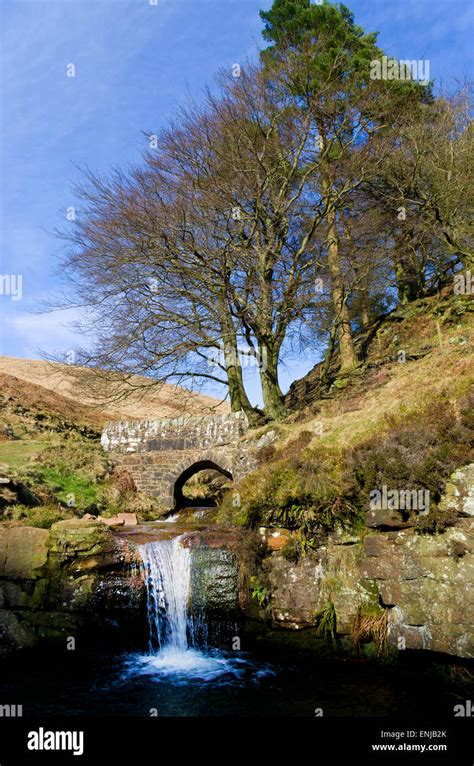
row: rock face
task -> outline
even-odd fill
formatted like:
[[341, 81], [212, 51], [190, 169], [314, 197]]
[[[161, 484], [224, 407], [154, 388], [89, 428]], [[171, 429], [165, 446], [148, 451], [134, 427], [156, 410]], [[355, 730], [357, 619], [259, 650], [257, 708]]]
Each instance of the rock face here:
[[413, 530], [389, 533], [377, 537], [369, 536], [364, 539], [363, 575], [376, 582], [382, 605], [389, 611], [389, 642], [407, 648], [423, 648], [468, 657], [474, 657], [474, 520], [463, 519], [453, 528], [434, 538], [416, 535]]
[[46, 530], [35, 528], [13, 527], [2, 531], [0, 535], [0, 577], [16, 579], [35, 579], [39, 576], [37, 571], [46, 563], [48, 554], [47, 541], [50, 533]]
[[321, 546], [304, 557], [296, 565], [286, 560], [280, 551], [270, 544], [272, 530], [263, 530], [269, 548], [275, 551], [264, 560], [263, 573], [267, 577], [272, 595], [271, 612], [275, 625], [290, 628], [314, 627], [316, 614], [332, 603], [336, 613], [338, 634], [350, 634], [360, 610], [367, 612], [386, 610], [388, 643], [400, 649], [424, 649], [465, 657], [474, 657], [474, 520], [472, 513], [474, 466], [470, 465], [453, 473], [442, 503], [458, 516], [456, 524], [439, 535], [418, 534], [413, 528], [388, 530], [385, 517], [381, 522], [382, 531], [375, 529], [354, 537], [334, 534]]
[[277, 625], [290, 628], [301, 628], [314, 626], [316, 614], [326, 608], [329, 603], [333, 603], [336, 611], [338, 633], [348, 633], [352, 619], [356, 616], [359, 605], [374, 600], [373, 587], [364, 581], [360, 571], [360, 565], [362, 557], [362, 547], [360, 542], [340, 543], [336, 537], [325, 545], [301, 558], [297, 564], [287, 561], [281, 553], [277, 551], [264, 562], [264, 570], [268, 577], [272, 596], [271, 607], [273, 619]]
[[214, 614], [218, 615], [235, 613], [238, 607], [239, 585], [239, 575], [237, 562], [232, 552], [225, 548], [211, 548], [205, 545], [200, 545], [192, 549], [191, 560], [191, 604], [194, 611], [209, 615]]
[[82, 633], [99, 631], [99, 635], [111, 633], [128, 625], [132, 630], [137, 618], [141, 619], [143, 594], [141, 576], [133, 568], [134, 558], [126, 543], [113, 536], [100, 521], [67, 520], [56, 523], [48, 530], [22, 526], [0, 529], [0, 653], [31, 646], [41, 639], [62, 639]]
[[446, 487], [444, 496], [441, 503], [441, 509], [454, 510], [461, 516], [474, 517], [474, 463], [462, 468], [457, 470], [451, 475], [451, 480]]

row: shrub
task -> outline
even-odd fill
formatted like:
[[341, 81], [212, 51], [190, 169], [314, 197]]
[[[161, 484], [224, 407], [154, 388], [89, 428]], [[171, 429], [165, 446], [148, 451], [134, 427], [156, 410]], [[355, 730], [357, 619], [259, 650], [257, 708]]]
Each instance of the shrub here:
[[370, 491], [374, 488], [386, 485], [394, 489], [427, 489], [430, 493], [430, 512], [428, 516], [417, 517], [416, 525], [419, 531], [438, 532], [455, 523], [456, 513], [440, 511], [437, 507], [447, 481], [456, 468], [474, 460], [474, 429], [472, 419], [473, 396], [463, 398], [457, 403], [442, 401], [435, 402], [429, 409], [394, 424], [390, 430], [379, 437], [372, 439], [352, 451], [347, 460], [359, 486], [360, 504], [366, 504]]
[[63, 509], [57, 506], [43, 506], [29, 507], [19, 504], [9, 507], [9, 509], [4, 514], [3, 519], [9, 521], [21, 521], [24, 525], [46, 529], [50, 528], [52, 524], [63, 519], [70, 518], [73, 514], [67, 509]]
[[243, 510], [247, 512], [248, 522], [252, 527], [260, 523], [271, 526], [282, 526], [290, 529], [299, 530], [306, 536], [316, 531], [328, 531], [338, 523], [344, 526], [354, 524], [357, 516], [357, 510], [353, 502], [354, 490], [348, 485], [344, 467], [341, 463], [340, 456], [335, 450], [325, 452], [320, 448], [311, 451], [307, 450], [288, 458], [281, 458], [262, 467], [244, 480], [239, 487], [241, 493]]

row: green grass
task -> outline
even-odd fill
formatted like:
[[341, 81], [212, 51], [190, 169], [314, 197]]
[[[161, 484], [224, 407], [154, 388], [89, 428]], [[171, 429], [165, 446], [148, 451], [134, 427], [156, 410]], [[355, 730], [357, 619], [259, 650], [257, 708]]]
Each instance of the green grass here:
[[49, 446], [49, 442], [34, 440], [19, 440], [15, 441], [0, 442], [0, 463], [6, 464], [9, 468], [16, 469], [24, 467], [30, 459], [36, 457], [45, 447]]
[[53, 491], [55, 495], [62, 503], [67, 504], [74, 503], [75, 508], [84, 509], [97, 504], [101, 502], [103, 493], [102, 487], [92, 484], [89, 478], [84, 477], [79, 474], [67, 471], [50, 468], [43, 468], [41, 471], [42, 482]]
[[315, 614], [314, 619], [318, 635], [326, 641], [333, 643], [336, 639], [337, 632], [336, 613], [334, 605], [330, 600], [325, 608]]

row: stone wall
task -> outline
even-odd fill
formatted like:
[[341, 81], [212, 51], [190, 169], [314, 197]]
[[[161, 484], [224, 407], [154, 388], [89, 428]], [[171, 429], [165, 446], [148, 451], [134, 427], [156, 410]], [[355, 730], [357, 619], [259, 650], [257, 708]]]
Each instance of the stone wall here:
[[112, 422], [105, 425], [102, 436], [102, 445], [105, 450], [120, 453], [128, 453], [156, 451], [204, 450], [235, 443], [247, 431], [248, 423], [245, 414], [240, 412], [236, 413], [231, 412], [220, 415], [171, 419]]
[[161, 503], [164, 509], [169, 510], [174, 507], [174, 491], [177, 482], [184, 472], [195, 466], [204, 465], [221, 469], [234, 477], [235, 471], [234, 451], [226, 447], [218, 447], [211, 450], [171, 450], [164, 452], [140, 452], [129, 454], [118, 454], [114, 456], [115, 462], [129, 471], [133, 478], [137, 489], [157, 498]]

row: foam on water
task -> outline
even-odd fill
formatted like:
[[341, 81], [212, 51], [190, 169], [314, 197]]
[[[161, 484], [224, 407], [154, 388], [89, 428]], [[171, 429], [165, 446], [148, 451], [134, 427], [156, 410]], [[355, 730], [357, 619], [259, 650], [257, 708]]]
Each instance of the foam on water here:
[[181, 545], [181, 536], [170, 540], [161, 540], [138, 546], [138, 550], [141, 557], [147, 591], [147, 607], [150, 630], [149, 647], [150, 653], [154, 653], [166, 647], [178, 651], [185, 651], [188, 647], [188, 625], [187, 611], [190, 587], [190, 550]]
[[128, 658], [125, 670], [125, 676], [150, 676], [159, 679], [172, 678], [175, 683], [184, 683], [196, 680], [205, 681], [237, 681], [242, 678], [250, 668], [250, 664], [242, 657], [230, 657], [222, 652], [215, 650], [210, 652], [193, 649], [182, 651], [166, 648], [154, 655], [142, 655], [138, 654]]
[[173, 682], [180, 684], [198, 680], [205, 681], [236, 682], [249, 676], [254, 679], [272, 673], [270, 666], [258, 667], [249, 661], [241, 654], [225, 652], [215, 649], [196, 649], [195, 624], [188, 614], [191, 574], [191, 558], [189, 549], [182, 546], [181, 536], [170, 540], [162, 540], [138, 546], [147, 590], [147, 607], [150, 630], [149, 653], [129, 655], [125, 663], [124, 677], [145, 676], [161, 679], [172, 678]]

